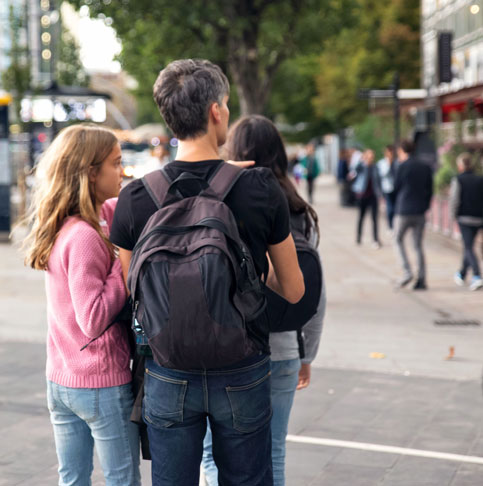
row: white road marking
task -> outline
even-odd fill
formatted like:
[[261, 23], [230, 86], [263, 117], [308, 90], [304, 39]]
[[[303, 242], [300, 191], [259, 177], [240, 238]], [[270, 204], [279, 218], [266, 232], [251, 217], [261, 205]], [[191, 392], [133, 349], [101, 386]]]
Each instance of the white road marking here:
[[447, 453], [399, 447], [357, 442], [330, 439], [291, 435], [287, 435], [286, 440], [292, 442], [324, 446], [356, 449], [375, 452], [379, 452], [404, 455], [460, 462], [479, 464], [483, 465], [483, 457]]

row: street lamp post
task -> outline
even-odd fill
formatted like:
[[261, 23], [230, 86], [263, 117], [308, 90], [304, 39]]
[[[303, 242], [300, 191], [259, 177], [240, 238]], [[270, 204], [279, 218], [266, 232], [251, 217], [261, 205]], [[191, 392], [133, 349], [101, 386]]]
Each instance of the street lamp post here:
[[394, 144], [396, 148], [399, 145], [400, 139], [400, 103], [399, 96], [400, 82], [399, 73], [396, 72], [394, 75], [392, 89], [393, 87], [394, 113]]
[[0, 240], [7, 240], [10, 232], [10, 182], [9, 149], [9, 132], [8, 107], [11, 101], [10, 94], [0, 92]]

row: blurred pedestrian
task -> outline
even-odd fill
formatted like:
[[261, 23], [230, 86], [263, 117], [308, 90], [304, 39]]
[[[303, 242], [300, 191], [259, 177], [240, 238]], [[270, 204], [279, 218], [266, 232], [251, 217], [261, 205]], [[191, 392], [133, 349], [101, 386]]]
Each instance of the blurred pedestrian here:
[[301, 159], [301, 164], [304, 168], [305, 172], [305, 176], [307, 183], [307, 192], [309, 203], [313, 205], [313, 199], [314, 183], [320, 172], [319, 165], [315, 153], [315, 143], [311, 142], [306, 145], [306, 155]]
[[473, 273], [473, 277], [469, 286], [469, 290], [476, 290], [483, 287], [483, 280], [481, 276], [479, 263], [474, 251], [473, 246], [479, 230], [483, 228], [483, 177], [474, 173], [472, 157], [470, 153], [461, 153], [457, 159], [457, 167], [459, 175], [452, 180], [450, 190], [450, 210], [453, 217], [458, 223], [461, 233], [464, 245], [462, 264], [459, 271], [455, 273], [454, 278], [456, 284], [462, 286], [464, 284], [468, 269], [471, 268]]
[[361, 161], [362, 155], [363, 153], [360, 146], [359, 145], [355, 145], [350, 148], [349, 153], [349, 171], [354, 171], [355, 169]]
[[371, 212], [373, 233], [373, 248], [378, 250], [381, 246], [378, 234], [378, 206], [381, 193], [379, 176], [375, 162], [375, 155], [373, 150], [368, 149], [363, 152], [362, 159], [351, 174], [351, 178], [354, 179], [352, 189], [356, 196], [359, 209], [359, 214], [357, 226], [357, 235], [356, 240], [357, 244], [361, 243], [364, 218], [368, 208]]
[[417, 279], [413, 287], [414, 290], [423, 290], [427, 289], [425, 258], [423, 248], [423, 239], [425, 223], [425, 213], [429, 208], [433, 190], [433, 179], [432, 172], [429, 166], [418, 160], [413, 156], [414, 146], [413, 142], [409, 140], [403, 140], [398, 147], [397, 152], [399, 165], [396, 174], [394, 187], [395, 205], [395, 240], [403, 271], [403, 277], [398, 283], [398, 287], [402, 288], [412, 280], [413, 276], [404, 245], [404, 238], [407, 231], [412, 229], [414, 247], [417, 255], [418, 269]]
[[288, 162], [288, 173], [292, 175], [293, 176], [296, 183], [298, 185], [303, 174], [303, 170], [301, 170], [301, 168], [299, 160], [296, 154], [293, 154], [289, 157]]
[[[296, 389], [306, 388], [310, 382], [311, 363], [315, 358], [319, 345], [325, 308], [325, 286], [322, 285], [322, 294], [317, 312], [303, 328], [305, 357], [300, 358], [297, 331], [277, 332], [270, 333], [271, 365], [271, 376], [272, 380], [271, 397], [273, 414], [271, 421], [273, 477], [275, 486], [285, 486], [285, 444], [290, 413]], [[238, 160], [245, 158], [255, 161], [255, 167], [265, 167], [273, 172], [287, 198], [290, 210], [291, 226], [296, 225], [316, 249], [319, 237], [318, 218], [314, 209], [302, 199], [288, 177], [287, 158], [281, 136], [273, 123], [263, 116], [251, 115], [240, 119], [231, 127], [226, 144], [227, 158]], [[212, 458], [211, 443], [211, 436], [209, 431], [205, 442], [203, 466], [208, 486], [218, 486], [218, 472]]]
[[393, 230], [394, 208], [395, 203], [394, 196], [394, 182], [397, 164], [395, 157], [395, 150], [393, 145], [387, 145], [384, 150], [384, 157], [377, 162], [377, 166], [381, 183], [381, 189], [385, 200], [386, 208], [386, 213], [388, 226], [391, 231]]
[[121, 148], [113, 132], [97, 126], [75, 125], [62, 130], [42, 157], [37, 170], [39, 180], [35, 192], [30, 219], [33, 226], [27, 241], [28, 248], [26, 263], [34, 269], [44, 270], [46, 274], [47, 314], [47, 398], [59, 465], [59, 484], [89, 485], [93, 466], [93, 451], [95, 447], [107, 484], [122, 486], [140, 486], [138, 427], [129, 420], [134, 400], [131, 385], [130, 350], [126, 328], [119, 324], [109, 326], [126, 302], [126, 293], [120, 263], [108, 238], [116, 201], [122, 181]]

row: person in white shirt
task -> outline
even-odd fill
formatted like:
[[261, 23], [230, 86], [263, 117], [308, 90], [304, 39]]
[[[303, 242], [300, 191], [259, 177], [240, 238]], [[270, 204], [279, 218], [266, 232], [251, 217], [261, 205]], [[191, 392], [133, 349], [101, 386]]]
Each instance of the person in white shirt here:
[[387, 145], [384, 150], [384, 157], [377, 162], [377, 167], [381, 184], [382, 191], [386, 205], [386, 213], [388, 226], [391, 231], [393, 230], [393, 224], [395, 203], [394, 194], [394, 181], [397, 168], [397, 162], [395, 156], [394, 145]]

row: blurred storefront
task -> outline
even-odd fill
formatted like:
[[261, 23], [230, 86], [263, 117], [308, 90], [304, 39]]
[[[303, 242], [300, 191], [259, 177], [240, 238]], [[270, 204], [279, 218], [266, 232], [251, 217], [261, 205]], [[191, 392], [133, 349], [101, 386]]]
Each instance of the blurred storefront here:
[[477, 149], [483, 148], [483, 0], [422, 0], [422, 21], [421, 26], [422, 44], [422, 87], [427, 90], [426, 106], [422, 118], [426, 123], [437, 122], [441, 130], [441, 142], [462, 142], [470, 148]]

